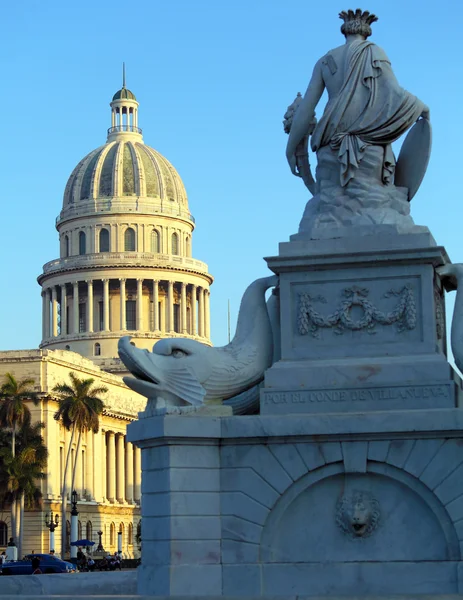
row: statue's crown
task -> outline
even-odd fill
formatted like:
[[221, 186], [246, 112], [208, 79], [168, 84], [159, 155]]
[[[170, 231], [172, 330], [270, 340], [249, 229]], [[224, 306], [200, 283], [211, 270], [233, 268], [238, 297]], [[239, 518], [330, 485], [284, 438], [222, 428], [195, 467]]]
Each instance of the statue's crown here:
[[378, 20], [378, 17], [368, 11], [363, 11], [360, 9], [353, 10], [349, 9], [349, 10], [340, 12], [339, 16], [344, 22], [341, 27], [341, 31], [344, 35], [353, 34], [359, 34], [367, 37], [372, 34], [370, 25], [374, 22]]

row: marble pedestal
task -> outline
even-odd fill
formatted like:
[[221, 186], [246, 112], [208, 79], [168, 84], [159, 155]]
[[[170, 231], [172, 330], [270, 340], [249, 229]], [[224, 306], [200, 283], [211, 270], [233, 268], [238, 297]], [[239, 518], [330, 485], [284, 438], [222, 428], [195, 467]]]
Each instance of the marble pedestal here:
[[312, 242], [297, 240], [281, 245], [279, 256], [267, 260], [270, 268], [280, 276], [282, 358], [266, 372], [259, 416], [228, 416], [166, 415], [141, 419], [128, 427], [128, 440], [142, 448], [142, 564], [138, 572], [138, 593], [158, 595], [295, 596], [377, 596], [463, 593], [463, 413], [459, 407], [460, 387], [445, 354], [445, 315], [442, 286], [434, 270], [449, 259], [426, 231], [404, 236], [379, 233], [373, 236]]
[[280, 278], [281, 328], [281, 359], [266, 372], [264, 388], [261, 393], [261, 414], [332, 412], [354, 412], [366, 410], [402, 410], [424, 408], [450, 408], [455, 406], [455, 390], [451, 370], [445, 355], [445, 312], [442, 286], [434, 270], [449, 261], [443, 248], [437, 247], [429, 232], [404, 235], [385, 233], [378, 227], [378, 235], [319, 240], [298, 240], [281, 244], [279, 256], [266, 259], [269, 266]]

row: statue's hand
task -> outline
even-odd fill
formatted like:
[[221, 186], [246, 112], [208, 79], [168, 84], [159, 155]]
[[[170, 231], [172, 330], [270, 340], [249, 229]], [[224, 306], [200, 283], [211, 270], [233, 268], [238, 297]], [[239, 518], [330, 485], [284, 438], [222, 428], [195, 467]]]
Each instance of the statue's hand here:
[[297, 170], [297, 162], [295, 154], [291, 154], [293, 155], [287, 156], [287, 159], [292, 173], [296, 176], [300, 176], [300, 175]]
[[422, 112], [420, 116], [425, 119], [429, 121], [430, 121], [430, 111], [429, 107], [425, 106], [425, 107]]

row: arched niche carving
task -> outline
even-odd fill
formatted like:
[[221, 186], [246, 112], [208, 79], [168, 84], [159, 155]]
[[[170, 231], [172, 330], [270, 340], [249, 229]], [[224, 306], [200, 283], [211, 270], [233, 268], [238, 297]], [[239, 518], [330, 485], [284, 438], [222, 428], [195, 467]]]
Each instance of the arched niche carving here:
[[[371, 561], [386, 562], [413, 561], [437, 561], [460, 560], [461, 556], [458, 537], [451, 519], [445, 508], [435, 494], [417, 478], [402, 470], [385, 463], [368, 461], [365, 473], [345, 472], [343, 463], [339, 462], [322, 467], [308, 473], [290, 486], [281, 496], [269, 514], [262, 530], [259, 554], [260, 563], [353, 562]], [[380, 514], [374, 530], [365, 536], [350, 535], [339, 523], [339, 510], [344, 498], [347, 502], [359, 492], [374, 499], [379, 508]]]

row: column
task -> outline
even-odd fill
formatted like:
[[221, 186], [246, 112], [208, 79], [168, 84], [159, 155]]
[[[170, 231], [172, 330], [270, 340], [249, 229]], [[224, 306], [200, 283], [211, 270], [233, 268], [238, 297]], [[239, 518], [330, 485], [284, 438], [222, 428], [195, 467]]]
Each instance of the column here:
[[191, 334], [193, 335], [197, 335], [197, 303], [196, 299], [197, 295], [197, 287], [196, 285], [192, 285], [191, 298], [191, 311], [192, 327]]
[[52, 300], [52, 335], [53, 337], [57, 337], [58, 329], [58, 321], [57, 323], [58, 312], [57, 307], [58, 309], [57, 302], [57, 291], [56, 286], [52, 286], [52, 295], [51, 293]]
[[110, 502], [114, 502], [115, 500], [116, 466], [115, 447], [115, 436], [114, 432], [107, 432], [107, 498]]
[[143, 314], [142, 305], [143, 297], [142, 293], [143, 289], [143, 279], [137, 279], [137, 287], [136, 310], [136, 324], [138, 332], [143, 330]]
[[94, 466], [95, 496], [96, 500], [100, 503], [105, 498], [106, 500], [106, 485], [107, 475], [106, 468], [107, 464], [106, 451], [106, 433], [104, 430], [100, 430], [95, 441]]
[[67, 302], [66, 287], [66, 283], [61, 286], [61, 295], [60, 318], [60, 335], [63, 336], [67, 335]]
[[74, 282], [73, 285], [73, 333], [76, 334], [79, 332], [79, 295], [78, 282]]
[[210, 292], [209, 290], [205, 290], [205, 337], [209, 339], [210, 339]]
[[103, 331], [110, 331], [109, 322], [109, 279], [103, 279]]
[[93, 316], [93, 280], [87, 280], [87, 332], [93, 332], [94, 319]]
[[[66, 474], [66, 488], [67, 496], [70, 497], [70, 493], [72, 492], [71, 488], [72, 478], [72, 449], [69, 459], [68, 466]], [[71, 432], [65, 429], [64, 437], [65, 441], [64, 452], [64, 466], [65, 466], [71, 439]]]
[[133, 504], [134, 494], [134, 467], [133, 446], [130, 442], [126, 442], [126, 446], [125, 467], [126, 471], [125, 476], [125, 485], [126, 483], [125, 495], [126, 501]]
[[[80, 499], [82, 495], [82, 444], [79, 449], [79, 453], [76, 456], [76, 468], [75, 475], [74, 488], [78, 494]], [[77, 452], [77, 447], [76, 450]]]
[[167, 299], [168, 303], [167, 312], [168, 310], [168, 315], [167, 332], [174, 332], [174, 321], [173, 298], [173, 282], [168, 280], [168, 297]]
[[126, 279], [123, 278], [119, 279], [120, 283], [120, 330], [126, 330]]
[[134, 499], [139, 502], [141, 498], [141, 451], [139, 447], [134, 447]]
[[47, 290], [42, 290], [42, 340], [44, 340], [48, 337], [47, 326], [47, 322], [48, 320], [47, 315], [48, 301], [48, 297]]
[[198, 334], [200, 337], [204, 337], [204, 289], [200, 287], [199, 289], [198, 300]]
[[159, 283], [157, 280], [153, 280], [153, 327], [154, 331], [159, 331], [160, 327], [159, 320]]
[[87, 442], [86, 449], [86, 460], [85, 487], [87, 494], [90, 499], [94, 499], [94, 434], [92, 430], [88, 430], [86, 433], [86, 438]]
[[116, 444], [116, 469], [117, 467], [116, 476], [116, 497], [118, 502], [123, 503], [125, 499], [125, 461], [124, 434], [118, 434]]
[[181, 300], [180, 304], [181, 316], [181, 330], [184, 335], [188, 333], [187, 316], [187, 312], [186, 289], [186, 284], [182, 282], [181, 285]]

